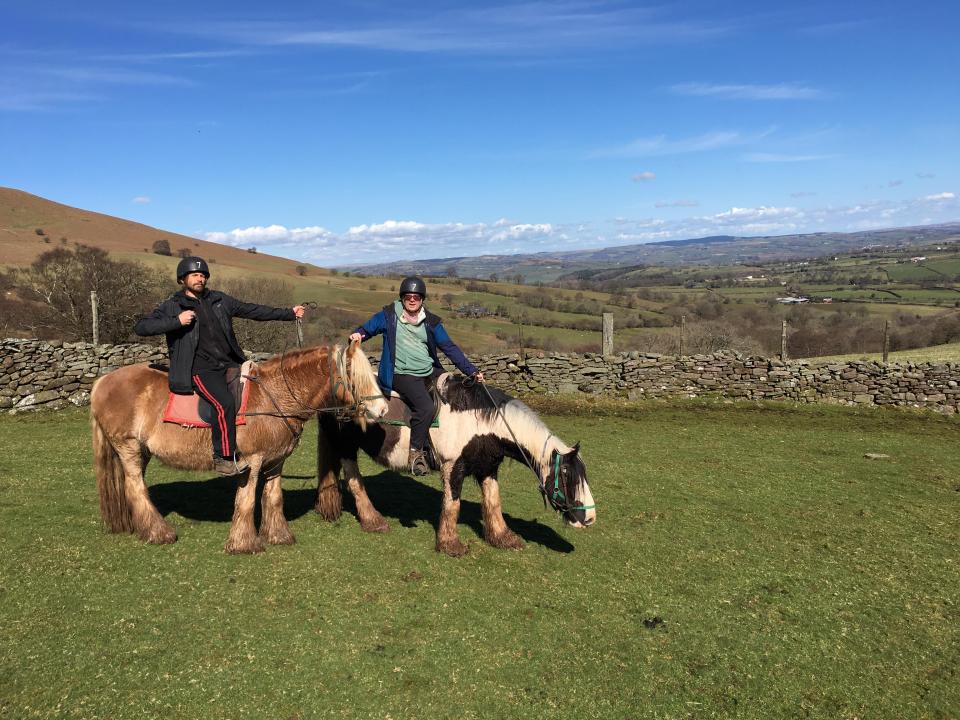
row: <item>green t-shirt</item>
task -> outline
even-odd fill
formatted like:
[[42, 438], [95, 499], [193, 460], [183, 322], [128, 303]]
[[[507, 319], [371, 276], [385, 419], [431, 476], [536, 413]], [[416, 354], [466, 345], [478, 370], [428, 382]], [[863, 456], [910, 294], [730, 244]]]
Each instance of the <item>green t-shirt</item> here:
[[396, 333], [396, 342], [395, 373], [423, 377], [432, 374], [434, 368], [432, 359], [428, 350], [425, 320], [425, 313], [422, 309], [416, 323], [406, 322], [403, 317], [403, 309], [401, 301], [395, 301], [394, 308], [397, 320]]

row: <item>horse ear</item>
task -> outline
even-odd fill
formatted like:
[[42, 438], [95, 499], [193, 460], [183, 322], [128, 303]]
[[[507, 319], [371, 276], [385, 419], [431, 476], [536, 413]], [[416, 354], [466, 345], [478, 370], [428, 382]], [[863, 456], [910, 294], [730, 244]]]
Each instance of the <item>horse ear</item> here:
[[348, 347], [346, 351], [346, 355], [348, 358], [352, 358], [356, 351], [360, 346], [360, 340], [354, 340], [350, 341]]
[[579, 454], [580, 445], [580, 441], [577, 441], [573, 447], [572, 450], [572, 454]]

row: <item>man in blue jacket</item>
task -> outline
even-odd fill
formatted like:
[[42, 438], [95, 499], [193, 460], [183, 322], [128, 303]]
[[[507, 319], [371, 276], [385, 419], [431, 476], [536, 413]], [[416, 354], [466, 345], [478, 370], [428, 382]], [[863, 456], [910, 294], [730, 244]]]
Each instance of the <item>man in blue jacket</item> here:
[[451, 339], [442, 325], [441, 319], [423, 307], [427, 294], [426, 283], [420, 277], [407, 277], [400, 285], [399, 300], [385, 306], [350, 336], [351, 341], [362, 341], [381, 333], [386, 334], [378, 370], [379, 384], [386, 394], [395, 389], [412, 411], [410, 423], [410, 468], [413, 475], [422, 476], [431, 472], [424, 452], [432, 419], [433, 403], [427, 389], [429, 379], [443, 372], [437, 353], [438, 347], [462, 373], [483, 383], [483, 376]]
[[213, 443], [214, 469], [222, 475], [237, 475], [248, 469], [249, 465], [236, 451], [236, 402], [228, 387], [227, 374], [237, 372], [245, 357], [234, 333], [232, 322], [234, 316], [256, 320], [293, 320], [304, 316], [304, 307], [299, 305], [292, 308], [276, 308], [239, 301], [223, 293], [207, 289], [206, 285], [210, 275], [207, 263], [200, 257], [186, 257], [177, 265], [177, 281], [184, 287], [158, 306], [153, 312], [136, 323], [134, 330], [140, 336], [166, 334], [169, 354], [168, 386], [174, 394], [191, 394], [195, 390], [210, 402], [216, 413], [215, 421], [211, 423]]

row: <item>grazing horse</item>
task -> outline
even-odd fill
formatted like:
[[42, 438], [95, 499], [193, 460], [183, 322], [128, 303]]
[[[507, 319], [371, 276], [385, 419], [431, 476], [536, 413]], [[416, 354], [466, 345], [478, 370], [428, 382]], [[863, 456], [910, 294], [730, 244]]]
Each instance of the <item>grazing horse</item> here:
[[[339, 346], [302, 349], [275, 356], [257, 367], [245, 408], [246, 424], [237, 427], [238, 448], [250, 465], [249, 471], [238, 476], [233, 518], [225, 549], [229, 553], [253, 553], [263, 551], [265, 544], [291, 544], [295, 541], [284, 515], [280, 479], [284, 462], [297, 446], [305, 422], [324, 409], [343, 408], [354, 412], [359, 422], [382, 417], [387, 408], [368, 360], [356, 342], [344, 351]], [[91, 426], [101, 515], [109, 531], [136, 533], [143, 541], [159, 544], [176, 542], [176, 532], [151, 502], [143, 473], [151, 456], [171, 467], [188, 470], [212, 470], [210, 429], [190, 429], [161, 421], [169, 391], [166, 373], [141, 363], [120, 368], [97, 380], [91, 392]], [[258, 478], [265, 478], [262, 494], [262, 518], [259, 536], [253, 523]]]
[[[528, 406], [500, 391], [447, 375], [438, 380], [441, 402], [438, 427], [430, 429], [434, 458], [442, 473], [443, 499], [436, 539], [436, 551], [459, 557], [468, 550], [456, 531], [464, 476], [472, 474], [480, 486], [485, 540], [496, 548], [521, 549], [524, 541], [507, 527], [502, 513], [497, 472], [505, 456], [529, 464], [536, 474], [545, 500], [573, 527], [587, 527], [595, 522], [595, 508], [578, 444], [570, 448], [554, 435]], [[379, 423], [362, 428], [353, 423], [339, 423], [333, 418], [321, 417], [318, 441], [318, 491], [316, 511], [330, 521], [338, 518], [342, 510], [342, 497], [338, 481], [341, 468], [354, 498], [361, 528], [374, 533], [388, 530], [387, 522], [373, 506], [365, 490], [356, 459], [360, 448], [379, 464], [397, 470], [407, 470], [409, 428]]]

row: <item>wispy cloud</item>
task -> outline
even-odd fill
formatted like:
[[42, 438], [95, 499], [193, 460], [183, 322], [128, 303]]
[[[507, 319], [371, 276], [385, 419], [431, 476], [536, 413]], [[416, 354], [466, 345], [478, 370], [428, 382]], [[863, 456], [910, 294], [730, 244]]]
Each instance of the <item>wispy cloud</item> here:
[[915, 177], [922, 179], [931, 179], [936, 177], [935, 173], [927, 172], [917, 172]]
[[662, 201], [654, 202], [654, 207], [659, 208], [694, 207], [699, 206], [699, 202], [692, 200], [682, 200]]
[[767, 131], [753, 135], [745, 135], [737, 131], [714, 131], [686, 138], [671, 139], [665, 134], [637, 139], [622, 145], [596, 150], [590, 153], [590, 157], [649, 157], [704, 152], [753, 143], [773, 131]]
[[923, 199], [928, 202], [939, 202], [950, 201], [956, 199], [955, 193], [951, 192], [942, 192], [940, 193], [926, 196]]
[[892, 180], [887, 182], [887, 187], [891, 188], [896, 187], [903, 185], [903, 180], [897, 179], [896, 180]]
[[723, 35], [730, 31], [726, 24], [671, 15], [666, 10], [590, 2], [530, 2], [496, 7], [471, 7], [424, 14], [418, 17], [370, 23], [338, 21], [332, 22], [309, 20], [294, 23], [283, 21], [193, 23], [188, 26], [166, 26], [169, 31], [193, 33], [223, 42], [252, 46], [309, 46], [361, 48], [419, 53], [464, 53], [482, 55], [530, 55], [566, 50], [607, 48], [695, 41]]
[[686, 96], [708, 97], [731, 100], [802, 100], [821, 99], [826, 97], [826, 93], [820, 89], [807, 86], [789, 83], [784, 83], [768, 85], [758, 84], [722, 84], [700, 83], [684, 83], [671, 86], [670, 91], [674, 94]]
[[808, 154], [804, 155], [780, 153], [758, 152], [754, 152], [745, 154], [742, 159], [747, 162], [758, 163], [785, 163], [808, 162], [829, 159], [836, 156], [828, 154]]
[[633, 175], [631, 179], [635, 182], [645, 182], [654, 180], [656, 178], [656, 174], [651, 171], [644, 171]]
[[795, 198], [800, 198], [816, 196], [818, 193], [811, 191], [798, 191], [790, 193], [790, 197]]
[[150, 204], [153, 200], [148, 196], [137, 196], [130, 201], [134, 204], [143, 205]]

